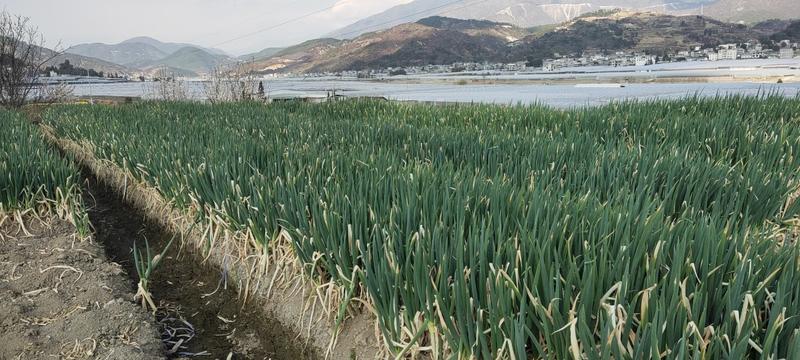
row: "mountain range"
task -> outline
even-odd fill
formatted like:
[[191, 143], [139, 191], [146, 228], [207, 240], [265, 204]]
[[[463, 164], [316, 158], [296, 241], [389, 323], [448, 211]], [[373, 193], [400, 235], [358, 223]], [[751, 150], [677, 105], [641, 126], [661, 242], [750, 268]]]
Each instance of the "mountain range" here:
[[481, 19], [507, 23], [521, 27], [528, 27], [566, 22], [573, 20], [583, 14], [602, 10], [619, 9], [635, 11], [656, 12], [673, 15], [704, 15], [728, 22], [756, 22], [774, 18], [783, 19], [800, 18], [800, 1], [794, 0], [476, 0], [416, 0], [409, 3], [396, 6], [378, 14], [366, 18], [331, 33], [329, 37], [343, 39], [353, 38], [365, 33], [387, 29], [394, 26], [436, 15], [462, 19]]
[[292, 73], [331, 72], [463, 62], [512, 62], [527, 61], [536, 64], [557, 54], [578, 54], [587, 50], [613, 51], [630, 50], [659, 54], [691, 47], [769, 39], [800, 34], [800, 23], [782, 19], [800, 18], [800, 0], [640, 0], [415, 0], [369, 17], [322, 38], [283, 48], [274, 47], [234, 58], [220, 50], [183, 43], [169, 43], [146, 37], [137, 37], [115, 44], [82, 44], [71, 47], [55, 61], [69, 58], [75, 65], [100, 71], [157, 76], [163, 69], [175, 76], [197, 76], [207, 74], [216, 68], [238, 63], [257, 73]]
[[327, 38], [310, 41], [284, 49], [270, 57], [247, 63], [250, 70], [262, 73], [281, 72], [333, 72], [345, 70], [393, 67], [435, 64], [447, 64], [470, 61], [503, 61], [507, 56], [508, 44], [521, 39], [531, 34], [529, 30], [506, 24], [487, 21], [454, 19], [441, 17], [429, 17], [417, 22], [399, 25], [387, 30], [365, 34], [350, 40], [341, 40]]
[[[676, 16], [645, 13], [616, 12], [606, 16], [580, 18], [565, 26], [537, 37], [526, 38], [515, 50], [516, 59], [524, 58], [537, 67], [544, 59], [553, 58], [557, 54], [579, 55], [588, 50], [607, 52], [623, 50], [662, 55], [690, 49], [697, 46], [707, 48], [729, 43], [744, 43], [750, 41], [765, 41], [776, 34], [767, 26], [752, 26], [724, 22], [701, 16]], [[791, 23], [784, 22], [784, 27], [777, 26], [773, 31], [784, 31]]]
[[773, 20], [753, 25], [730, 23], [695, 15], [679, 16], [616, 10], [583, 15], [555, 27], [526, 28], [484, 20], [465, 20], [435, 16], [422, 19], [414, 23], [403, 24], [384, 30], [367, 33], [351, 39], [341, 40], [327, 38], [310, 41], [277, 52], [268, 57], [249, 62], [249, 70], [260, 73], [286, 73], [333, 72], [440, 64], [444, 65], [460, 62], [515, 62], [526, 61], [535, 65], [558, 54], [580, 54], [586, 51], [608, 52], [625, 50], [660, 55], [689, 49], [696, 46], [709, 47], [727, 43], [744, 43], [752, 40], [763, 41], [773, 38], [800, 40], [800, 22]]
[[229, 63], [233, 60], [221, 50], [197, 46], [192, 44], [163, 42], [147, 37], [137, 37], [115, 44], [104, 44], [100, 43], [82, 44], [70, 47], [66, 50], [66, 54], [71, 54], [85, 56], [120, 65], [127, 68], [131, 71], [136, 71], [151, 74], [166, 68], [169, 72], [179, 76], [195, 76], [212, 71], [215, 67]]

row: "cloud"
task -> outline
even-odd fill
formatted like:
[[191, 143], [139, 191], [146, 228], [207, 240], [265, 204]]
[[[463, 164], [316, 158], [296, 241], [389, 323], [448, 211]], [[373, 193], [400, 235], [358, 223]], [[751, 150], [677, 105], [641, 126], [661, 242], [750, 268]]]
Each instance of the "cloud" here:
[[[321, 36], [366, 17], [411, 0], [233, 0], [80, 0], [81, 6], [75, 6], [74, 2], [59, 0], [0, 0], [0, 10], [5, 9], [15, 14], [30, 16], [31, 20], [50, 41], [51, 46], [60, 41], [66, 47], [80, 43], [93, 42], [116, 43], [132, 37], [146, 35], [165, 41], [194, 43], [206, 46], [215, 46], [237, 54], [256, 51], [273, 46], [285, 46]], [[299, 19], [274, 28], [269, 27], [291, 19]], [[303, 16], [329, 7], [330, 9], [312, 16]]]
[[414, 0], [338, 0], [333, 6], [330, 13], [340, 15], [345, 13], [349, 17], [355, 17], [371, 15], [387, 9], [394, 6], [411, 2]]

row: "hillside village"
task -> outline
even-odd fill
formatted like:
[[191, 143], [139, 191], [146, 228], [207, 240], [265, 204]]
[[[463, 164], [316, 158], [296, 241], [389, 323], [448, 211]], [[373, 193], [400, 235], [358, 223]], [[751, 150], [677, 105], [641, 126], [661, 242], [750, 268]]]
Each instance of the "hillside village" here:
[[662, 57], [634, 52], [619, 51], [609, 55], [593, 53], [585, 53], [579, 57], [567, 56], [545, 60], [541, 68], [544, 71], [552, 71], [568, 67], [595, 66], [611, 66], [615, 67], [630, 66], [645, 66], [659, 63], [693, 61], [747, 60], [752, 59], [792, 59], [796, 57], [798, 47], [798, 43], [785, 40], [779, 43], [779, 47], [777, 51], [769, 47], [764, 47], [761, 43], [725, 44], [712, 48], [703, 48], [699, 46], [689, 49], [666, 55]]
[[[564, 55], [553, 59], [546, 59], [541, 66], [533, 66], [525, 61], [509, 63], [469, 62], [462, 62], [445, 65], [432, 65], [401, 67], [390, 67], [382, 69], [366, 70], [353, 70], [338, 72], [324, 72], [301, 74], [305, 77], [339, 77], [362, 78], [394, 76], [488, 71], [513, 73], [542, 71], [551, 72], [566, 68], [594, 66], [628, 67], [635, 66], [647, 66], [662, 63], [687, 62], [708, 62], [728, 60], [773, 59], [796, 59], [800, 53], [800, 43], [784, 40], [777, 43], [777, 50], [772, 46], [768, 47], [756, 42], [740, 44], [725, 44], [711, 48], [703, 48], [699, 46], [663, 56], [652, 55], [633, 51], [617, 51], [609, 55], [598, 51], [587, 51], [579, 56]], [[287, 74], [283, 76], [295, 76], [295, 74]]]
[[631, 66], [645, 66], [663, 63], [763, 59], [791, 59], [797, 56], [800, 31], [800, 22], [767, 21], [749, 26], [727, 23], [699, 16], [671, 16], [648, 13], [635, 13], [623, 11], [609, 11], [594, 16], [590, 15], [543, 33], [533, 34], [507, 44], [506, 49], [508, 56], [504, 61], [463, 61], [446, 64], [435, 64], [387, 67], [368, 69], [347, 69], [343, 71], [306, 72], [305, 76], [357, 76], [361, 77], [486, 71], [501, 72], [551, 72], [566, 68], [593, 66], [626, 67]]

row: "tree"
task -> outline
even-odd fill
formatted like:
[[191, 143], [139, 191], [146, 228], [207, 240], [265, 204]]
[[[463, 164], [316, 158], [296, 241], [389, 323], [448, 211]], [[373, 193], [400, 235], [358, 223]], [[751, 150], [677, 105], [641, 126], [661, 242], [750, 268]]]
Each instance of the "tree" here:
[[66, 74], [71, 75], [75, 72], [75, 67], [70, 63], [69, 59], [65, 59], [65, 61], [59, 65], [58, 71], [62, 74]]
[[258, 96], [263, 99], [265, 95], [265, 91], [264, 86], [262, 81], [259, 81], [258, 88]]
[[527, 59], [526, 65], [529, 67], [542, 67], [543, 65], [543, 59], [539, 57], [531, 56], [530, 55]]
[[99, 71], [99, 72], [94, 69], [86, 69], [79, 66], [75, 66], [70, 63], [69, 59], [65, 59], [65, 61], [57, 66], [48, 66], [40, 73], [47, 74], [52, 71], [60, 75], [88, 76], [99, 77], [103, 77], [104, 75], [103, 71]]
[[203, 85], [206, 98], [211, 104], [217, 104], [227, 102], [236, 102], [253, 100], [256, 91], [258, 87], [256, 80], [248, 70], [245, 64], [239, 64], [230, 68], [216, 67], [207, 75]]
[[391, 71], [390, 71], [389, 75], [392, 76], [394, 76], [407, 75], [407, 71], [406, 73], [405, 69], [396, 69]]
[[150, 88], [150, 97], [161, 100], [170, 101], [185, 101], [189, 99], [189, 93], [187, 84], [183, 81], [176, 78], [178, 77], [166, 67], [162, 67], [157, 72], [155, 79]]
[[17, 108], [22, 106], [38, 86], [44, 64], [57, 56], [58, 52], [51, 51], [44, 48], [45, 41], [43, 37], [35, 26], [31, 25], [29, 18], [12, 14], [2, 9], [0, 13], [0, 106], [4, 107]]

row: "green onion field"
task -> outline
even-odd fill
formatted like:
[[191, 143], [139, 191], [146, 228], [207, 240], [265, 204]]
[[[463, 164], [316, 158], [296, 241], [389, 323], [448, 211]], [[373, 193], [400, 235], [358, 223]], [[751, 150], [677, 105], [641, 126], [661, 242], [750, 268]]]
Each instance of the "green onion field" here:
[[[412, 347], [432, 358], [599, 359], [800, 359], [800, 269], [798, 188], [800, 181], [800, 98], [766, 97], [730, 97], [672, 101], [626, 102], [595, 108], [556, 110], [545, 107], [477, 105], [428, 106], [372, 101], [342, 101], [324, 104], [203, 104], [151, 102], [122, 106], [59, 106], [43, 116], [59, 138], [71, 139], [152, 186], [180, 211], [199, 210], [198, 224], [206, 217], [221, 218], [230, 229], [249, 233], [268, 250], [281, 232], [289, 235], [293, 255], [303, 264], [303, 275], [321, 283], [333, 281], [346, 295], [333, 323], [347, 322], [345, 311], [374, 311], [385, 350], [393, 356], [405, 357]], [[22, 208], [74, 186], [76, 170], [48, 151], [32, 128], [3, 113], [0, 147], [0, 201], [5, 208]]]

